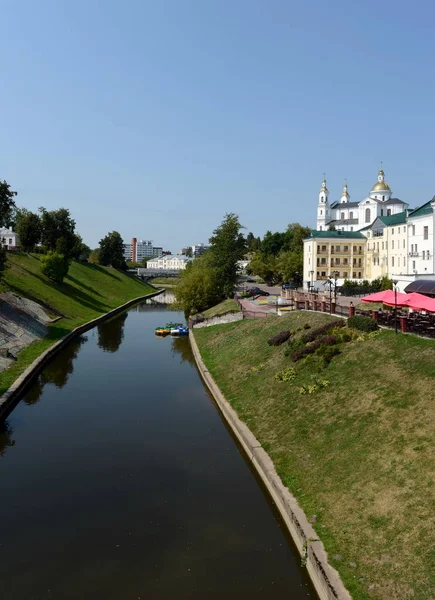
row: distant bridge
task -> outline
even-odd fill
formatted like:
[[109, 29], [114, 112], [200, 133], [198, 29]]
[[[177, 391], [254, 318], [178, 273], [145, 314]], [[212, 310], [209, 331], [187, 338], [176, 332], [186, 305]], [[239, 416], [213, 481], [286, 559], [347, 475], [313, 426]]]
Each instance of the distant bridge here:
[[179, 270], [159, 269], [138, 268], [130, 271], [136, 272], [138, 276], [143, 279], [148, 279], [156, 277], [178, 277], [180, 272]]

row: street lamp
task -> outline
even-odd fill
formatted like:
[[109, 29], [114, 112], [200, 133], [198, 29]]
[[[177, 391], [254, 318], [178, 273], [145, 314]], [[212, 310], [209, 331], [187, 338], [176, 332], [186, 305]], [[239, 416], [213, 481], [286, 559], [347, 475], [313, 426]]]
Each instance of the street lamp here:
[[398, 331], [397, 312], [397, 288], [398, 280], [392, 280], [394, 290], [395, 294], [395, 332], [397, 335]]
[[310, 271], [311, 281], [311, 293], [313, 293], [313, 280], [314, 270], [312, 270]]
[[330, 300], [329, 304], [330, 310], [330, 314], [332, 314], [332, 286], [334, 283], [334, 302], [336, 306], [337, 292], [337, 286], [338, 272], [335, 271], [330, 274], [328, 279], [330, 296]]

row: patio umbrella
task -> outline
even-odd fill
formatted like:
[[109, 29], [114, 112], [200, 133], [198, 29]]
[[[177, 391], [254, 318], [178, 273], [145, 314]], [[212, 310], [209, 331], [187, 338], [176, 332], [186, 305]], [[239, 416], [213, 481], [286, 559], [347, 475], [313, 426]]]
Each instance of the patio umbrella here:
[[430, 312], [435, 312], [435, 299], [426, 296], [415, 292], [407, 295], [406, 303], [403, 305], [414, 310], [424, 310]]
[[397, 306], [401, 306], [406, 305], [407, 294], [397, 292], [397, 299], [395, 292], [392, 290], [383, 290], [385, 291], [378, 292], [362, 298], [361, 301], [369, 303], [372, 302], [381, 302], [391, 306], [395, 306], [397, 300]]

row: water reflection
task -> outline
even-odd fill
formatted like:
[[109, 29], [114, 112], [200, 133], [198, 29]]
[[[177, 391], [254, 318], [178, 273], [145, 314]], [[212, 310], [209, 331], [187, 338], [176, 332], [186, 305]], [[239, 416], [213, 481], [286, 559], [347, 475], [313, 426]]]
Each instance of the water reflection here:
[[4, 456], [7, 448], [15, 445], [15, 440], [12, 440], [12, 436], [13, 432], [12, 429], [7, 422], [3, 423], [0, 423], [0, 457]]
[[98, 332], [98, 346], [106, 352], [114, 353], [118, 351], [124, 338], [124, 328], [128, 313], [124, 312], [112, 319], [101, 323], [97, 326]]
[[83, 335], [70, 341], [60, 353], [53, 358], [44, 370], [41, 377], [43, 386], [42, 384], [41, 390], [45, 384], [50, 383], [55, 385], [56, 387], [61, 388], [65, 386], [70, 376], [74, 371], [73, 362], [77, 357], [81, 346], [89, 339]]
[[195, 365], [195, 361], [193, 355], [190, 344], [187, 337], [175, 337], [171, 339], [172, 343], [172, 355], [179, 354], [181, 358], [180, 364], [186, 362], [192, 365]]

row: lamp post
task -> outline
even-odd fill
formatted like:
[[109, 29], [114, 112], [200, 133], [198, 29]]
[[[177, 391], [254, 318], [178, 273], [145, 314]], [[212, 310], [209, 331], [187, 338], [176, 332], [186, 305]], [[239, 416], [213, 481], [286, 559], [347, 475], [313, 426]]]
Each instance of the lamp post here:
[[313, 282], [314, 270], [312, 270], [310, 271], [311, 281], [311, 293], [313, 293]]
[[395, 332], [397, 335], [398, 331], [397, 310], [397, 288], [398, 280], [392, 280], [394, 290], [395, 294]]

